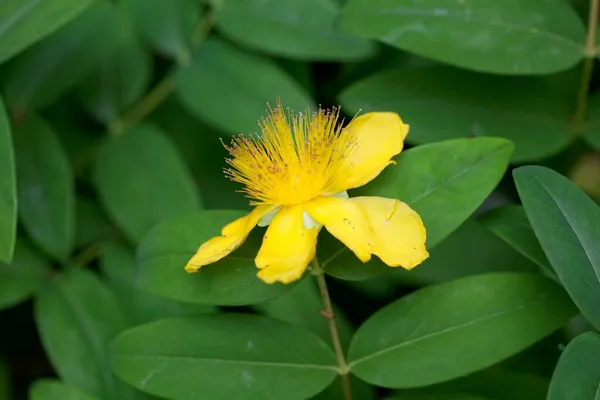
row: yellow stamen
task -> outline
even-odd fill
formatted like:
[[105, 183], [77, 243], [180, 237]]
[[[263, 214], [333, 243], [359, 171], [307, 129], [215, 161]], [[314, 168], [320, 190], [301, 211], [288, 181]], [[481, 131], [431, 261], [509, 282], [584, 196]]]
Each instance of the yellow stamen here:
[[229, 178], [244, 185], [244, 191], [254, 205], [263, 204], [293, 205], [303, 203], [323, 194], [336, 192], [341, 185], [337, 180], [344, 175], [340, 168], [348, 168], [347, 164], [339, 163], [356, 143], [349, 129], [344, 130], [339, 123], [339, 107], [328, 110], [321, 109], [311, 114], [310, 112], [295, 114], [290, 111], [284, 111], [280, 102], [273, 110], [269, 107], [270, 115], [260, 121], [262, 136], [237, 136], [232, 139], [231, 145], [224, 145], [233, 157], [226, 161], [232, 167], [224, 171]]

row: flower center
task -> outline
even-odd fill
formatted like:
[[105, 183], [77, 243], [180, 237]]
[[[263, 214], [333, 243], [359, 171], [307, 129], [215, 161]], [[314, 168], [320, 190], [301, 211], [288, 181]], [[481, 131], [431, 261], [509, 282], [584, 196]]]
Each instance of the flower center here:
[[280, 103], [274, 109], [270, 108], [270, 114], [259, 122], [263, 135], [241, 136], [234, 136], [230, 145], [224, 145], [233, 157], [226, 160], [230, 167], [224, 171], [230, 179], [244, 185], [243, 191], [250, 198], [253, 205], [266, 203], [270, 204], [291, 205], [303, 203], [323, 194], [332, 194], [344, 190], [339, 181], [344, 172], [341, 162], [355, 144], [355, 140], [349, 131], [338, 125], [339, 107], [328, 110], [320, 109], [313, 113], [308, 112], [295, 114], [290, 111], [285, 112]]

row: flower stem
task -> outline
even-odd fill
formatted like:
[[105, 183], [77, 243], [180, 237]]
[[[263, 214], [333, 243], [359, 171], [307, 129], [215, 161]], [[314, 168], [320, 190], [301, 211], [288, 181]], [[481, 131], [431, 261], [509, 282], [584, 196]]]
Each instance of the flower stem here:
[[579, 90], [578, 93], [575, 113], [573, 121], [575, 128], [575, 134], [578, 135], [582, 133], [583, 127], [587, 113], [589, 88], [592, 76], [594, 61], [597, 53], [596, 42], [599, 6], [600, 0], [590, 0], [590, 7], [587, 36], [584, 53], [585, 57], [583, 64]]
[[339, 370], [343, 393], [345, 400], [350, 400], [352, 399], [349, 375], [349, 367], [346, 361], [341, 344], [337, 327], [335, 321], [335, 316], [332, 305], [323, 271], [316, 257], [312, 262], [312, 273], [315, 277], [317, 282], [324, 307], [322, 314], [328, 321], [330, 333]]

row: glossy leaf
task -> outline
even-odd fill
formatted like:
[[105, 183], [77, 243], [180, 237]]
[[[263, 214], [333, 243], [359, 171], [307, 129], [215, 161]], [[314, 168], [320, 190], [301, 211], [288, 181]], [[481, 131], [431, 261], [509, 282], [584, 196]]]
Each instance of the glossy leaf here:
[[269, 101], [273, 106], [279, 97], [285, 102], [285, 106], [298, 111], [304, 110], [308, 106], [313, 106], [313, 102], [301, 86], [271, 60], [247, 53], [217, 39], [210, 39], [203, 44], [195, 55], [195, 59], [191, 66], [178, 70], [175, 80], [176, 90], [181, 101], [193, 114], [230, 134], [257, 132], [257, 120], [264, 115]]
[[548, 279], [538, 275], [506, 272], [478, 275], [424, 288], [398, 300], [378, 311], [361, 326], [353, 338], [348, 357], [351, 371], [359, 377], [375, 385], [392, 388], [406, 388], [426, 386], [446, 381], [483, 369], [521, 351], [550, 334], [564, 324], [578, 312], [560, 286]]
[[65, 260], [70, 254], [74, 245], [75, 223], [75, 201], [74, 176], [68, 159], [51, 127], [41, 119], [33, 117], [29, 117], [21, 124], [15, 127], [14, 143], [15, 147], [18, 185], [19, 215], [25, 229], [36, 243], [45, 251], [53, 257], [60, 260]]
[[182, 64], [188, 63], [191, 58], [191, 52], [189, 40], [200, 20], [201, 14], [201, 4], [195, 0], [181, 0], [174, 2], [170, 0], [155, 0], [151, 2], [144, 0], [132, 0], [134, 19], [139, 30], [146, 42], [159, 52], [176, 59]]
[[47, 379], [44, 379], [34, 382], [29, 391], [29, 400], [97, 400], [97, 398], [90, 395], [74, 386], [68, 385], [57, 380]]
[[44, 1], [30, 0], [4, 0], [0, 7], [0, 63], [54, 31], [75, 17], [92, 4], [94, 0], [48, 0]]
[[291, 0], [287, 1], [269, 0], [231, 0], [223, 3], [216, 15], [216, 25], [224, 34], [242, 45], [282, 57], [306, 60], [355, 60], [367, 57], [374, 52], [374, 47], [370, 42], [339, 31], [336, 26], [340, 6], [336, 0]]
[[476, 2], [448, 0], [428, 0], [416, 2], [407, 0], [351, 0], [342, 13], [340, 24], [342, 30], [360, 36], [378, 40], [403, 50], [468, 69], [501, 74], [544, 74], [564, 70], [575, 65], [584, 57], [585, 29], [582, 21], [565, 0], [530, 0], [525, 2], [518, 0], [480, 0]]
[[585, 317], [596, 327], [600, 327], [600, 309], [596, 306], [600, 300], [600, 250], [597, 245], [600, 241], [600, 208], [578, 188], [566, 178], [555, 172], [546, 168], [537, 166], [520, 167], [513, 172], [516, 184], [528, 218], [550, 262], [562, 283]]
[[242, 247], [220, 261], [203, 267], [198, 273], [192, 274], [184, 272], [184, 267], [202, 243], [219, 233], [224, 225], [246, 214], [242, 211], [210, 210], [188, 215], [181, 215], [159, 225], [148, 234], [138, 249], [137, 258], [138, 267], [137, 282], [141, 288], [155, 294], [181, 301], [220, 305], [243, 305], [254, 304], [278, 297], [292, 288], [292, 284], [265, 284], [256, 275], [258, 271], [253, 261], [259, 248], [255, 240], [247, 240]]
[[117, 337], [110, 345], [114, 371], [122, 379], [138, 388], [155, 395], [176, 400], [197, 399], [199, 395], [208, 398], [306, 399], [324, 389], [336, 376], [335, 358], [331, 349], [314, 334], [285, 323], [260, 316], [228, 314], [217, 314], [206, 316], [161, 320], [128, 330]]
[[14, 257], [11, 264], [6, 264], [0, 263], [0, 309], [13, 306], [27, 299], [37, 291], [42, 283], [44, 278], [50, 274], [51, 270], [48, 263], [23, 242], [18, 242], [16, 248]]
[[108, 142], [100, 149], [96, 161], [94, 174], [96, 186], [103, 204], [109, 214], [119, 226], [133, 242], [139, 242], [150, 229], [158, 223], [175, 215], [199, 210], [200, 199], [189, 172], [177, 149], [165, 134], [153, 125], [140, 125], [123, 135]]
[[77, 269], [58, 276], [41, 291], [35, 301], [35, 316], [37, 325], [45, 351], [60, 378], [66, 383], [74, 385], [99, 398], [121, 399], [126, 400], [132, 398], [133, 393], [131, 389], [120, 382], [111, 372], [107, 351], [108, 342], [126, 326], [125, 319], [113, 295], [94, 274], [86, 270]]
[[439, 65], [416, 68], [403, 68], [378, 73], [351, 85], [340, 94], [340, 101], [348, 114], [354, 114], [360, 110], [364, 112], [386, 110], [398, 112], [405, 122], [413, 127], [407, 137], [408, 142], [418, 144], [435, 142], [456, 137], [479, 136], [502, 137], [512, 141], [516, 147], [512, 157], [513, 162], [533, 161], [549, 157], [564, 149], [572, 141], [572, 129], [571, 123], [572, 106], [571, 101], [540, 78], [503, 77], [470, 72]]
[[111, 281], [110, 285], [114, 292], [131, 325], [138, 325], [161, 318], [203, 314], [217, 311], [216, 307], [205, 305], [193, 304], [180, 302], [151, 294], [136, 287], [135, 282], [135, 257], [133, 251], [124, 246], [113, 243], [107, 243], [102, 248], [100, 260], [100, 267], [104, 273]]
[[564, 350], [553, 374], [548, 395], [547, 400], [596, 400], [598, 397], [598, 389], [600, 386], [600, 371], [597, 367], [600, 360], [600, 337], [597, 333], [589, 332], [581, 335], [574, 339]]
[[0, 97], [0, 261], [9, 262], [12, 260], [15, 243], [17, 219], [17, 194], [14, 157], [11, 130], [2, 99]]
[[[7, 105], [19, 115], [31, 108], [47, 106], [89, 73], [92, 69], [113, 46], [116, 37], [114, 27], [116, 20], [116, 9], [109, 1], [96, 1], [94, 5], [77, 18], [44, 40], [33, 46], [7, 64], [2, 78]], [[46, 1], [37, 4], [51, 3], [59, 0]], [[30, 4], [34, 1], [27, 0]]]
[[479, 221], [508, 244], [529, 259], [544, 269], [551, 270], [547, 257], [545, 255], [522, 206], [513, 205], [496, 208], [486, 213], [479, 218]]

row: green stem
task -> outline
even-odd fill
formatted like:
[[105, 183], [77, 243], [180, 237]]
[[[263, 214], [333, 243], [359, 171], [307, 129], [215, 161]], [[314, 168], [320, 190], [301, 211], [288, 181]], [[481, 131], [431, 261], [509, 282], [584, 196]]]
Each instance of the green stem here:
[[575, 134], [578, 135], [582, 133], [583, 127], [586, 117], [588, 106], [588, 101], [589, 89], [593, 71], [594, 61], [597, 53], [596, 42], [599, 6], [600, 0], [591, 0], [589, 16], [587, 37], [585, 47], [585, 57], [583, 65], [579, 91], [578, 91], [576, 107], [574, 118]]
[[339, 333], [335, 321], [335, 317], [323, 270], [319, 264], [319, 263], [316, 257], [312, 262], [312, 273], [315, 277], [317, 282], [324, 307], [322, 314], [328, 321], [330, 333], [339, 370], [343, 393], [345, 400], [351, 400], [352, 398], [349, 374], [349, 368], [345, 358], [343, 349], [340, 342]]

